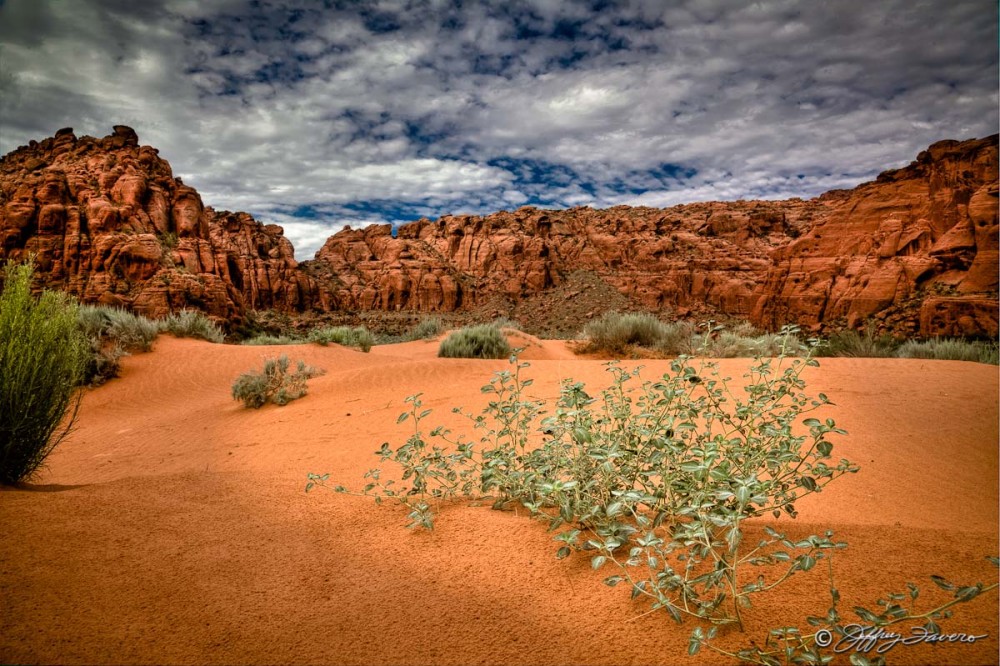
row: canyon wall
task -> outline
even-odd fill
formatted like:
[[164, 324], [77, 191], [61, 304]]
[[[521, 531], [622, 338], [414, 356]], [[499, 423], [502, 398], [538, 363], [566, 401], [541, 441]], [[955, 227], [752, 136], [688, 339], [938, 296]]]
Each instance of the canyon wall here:
[[629, 306], [689, 318], [740, 317], [770, 329], [792, 322], [814, 330], [867, 324], [903, 335], [997, 335], [998, 248], [997, 138], [937, 142], [905, 168], [883, 173], [875, 181], [808, 200], [708, 202], [659, 209], [622, 206], [603, 210], [580, 208], [559, 211], [524, 208], [481, 216], [444, 216], [439, 219], [344, 230], [330, 237], [313, 260], [297, 263], [280, 226], [258, 223], [248, 214], [213, 210], [175, 176], [154, 147], [141, 146], [133, 129], [117, 125], [110, 137], [76, 137], [71, 129], [21, 148], [0, 159], [0, 259], [19, 259], [34, 253], [41, 285], [65, 290], [85, 301], [126, 307], [156, 318], [185, 307], [199, 308], [222, 322], [237, 322], [248, 310], [461, 312], [556, 292], [581, 270], [624, 297]]

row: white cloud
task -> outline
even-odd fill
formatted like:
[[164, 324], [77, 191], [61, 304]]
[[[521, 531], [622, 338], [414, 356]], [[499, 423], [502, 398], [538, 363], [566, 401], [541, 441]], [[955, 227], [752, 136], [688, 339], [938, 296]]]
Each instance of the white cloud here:
[[[986, 135], [997, 131], [997, 7], [980, 4], [845, 1], [827, 4], [772, 0], [744, 5], [715, 0], [625, 2], [595, 13], [579, 2], [449, 3], [358, 2], [341, 12], [323, 12], [304, 0], [261, 3], [255, 10], [247, 0], [205, 3], [188, 0], [59, 2], [52, 0], [7, 0], [0, 8], [0, 152], [72, 125], [79, 134], [105, 135], [114, 123], [130, 124], [214, 207], [247, 210], [266, 220], [280, 220], [303, 259], [331, 229], [364, 215], [378, 221], [463, 210], [485, 212], [531, 201], [557, 205], [669, 204], [695, 200], [808, 195], [855, 184], [885, 168], [900, 166], [935, 140]], [[689, 175], [656, 175], [663, 164], [676, 165]], [[314, 220], [293, 214], [300, 207], [324, 213]]]

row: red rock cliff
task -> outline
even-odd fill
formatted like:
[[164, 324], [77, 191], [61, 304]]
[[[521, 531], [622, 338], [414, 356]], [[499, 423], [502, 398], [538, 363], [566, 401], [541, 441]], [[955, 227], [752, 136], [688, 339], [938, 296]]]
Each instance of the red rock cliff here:
[[435, 221], [422, 220], [401, 226], [394, 238], [388, 225], [341, 231], [328, 240], [313, 262], [303, 262], [347, 307], [358, 309], [449, 311], [473, 308], [499, 295], [513, 301], [560, 284], [571, 271], [583, 270], [594, 272], [639, 306], [647, 309], [749, 315], [755, 303], [754, 291], [770, 267], [769, 252], [784, 246], [802, 227], [816, 205], [802, 200], [777, 203], [768, 202], [698, 203], [666, 209], [619, 207], [603, 210], [584, 208], [556, 211], [527, 208], [484, 216], [447, 216]]
[[848, 191], [829, 192], [818, 199], [822, 209], [806, 234], [772, 253], [772, 266], [755, 292], [757, 299], [751, 319], [768, 327], [791, 321], [811, 326], [840, 320], [853, 327], [871, 317], [895, 331], [925, 335], [997, 335], [998, 247], [998, 152], [997, 136], [964, 142], [944, 141], [934, 144], [906, 168], [882, 173], [877, 180]]
[[195, 307], [224, 320], [236, 320], [248, 308], [302, 309], [322, 301], [315, 284], [297, 268], [291, 245], [278, 225], [261, 225], [247, 214], [218, 211], [205, 207], [198, 193], [172, 176], [170, 166], [153, 147], [140, 146], [134, 130], [117, 125], [112, 135], [100, 139], [75, 136], [70, 128], [59, 131], [56, 136], [13, 151], [0, 161], [0, 259], [19, 259], [34, 252], [43, 284], [73, 293], [86, 302], [101, 302], [129, 308], [156, 318], [183, 307]]
[[514, 302], [563, 284], [574, 271], [586, 270], [642, 308], [700, 318], [723, 315], [748, 318], [769, 329], [791, 321], [812, 328], [855, 326], [872, 320], [886, 330], [923, 335], [997, 335], [998, 269], [997, 138], [934, 144], [911, 164], [852, 190], [831, 192], [812, 200], [711, 202], [656, 209], [627, 207], [549, 211], [528, 208], [482, 216], [449, 216], [402, 225], [394, 236], [388, 224], [332, 235], [314, 260], [296, 264], [291, 245], [277, 225], [264, 226], [245, 213], [218, 212], [204, 206], [198, 193], [172, 176], [170, 166], [127, 127], [117, 126], [111, 137], [76, 137], [70, 129], [15, 151], [0, 160], [0, 260], [36, 253], [42, 282], [88, 300], [116, 304], [156, 317], [183, 307], [197, 307], [221, 319], [235, 320], [250, 308], [443, 312], [470, 310], [498, 299]]
[[402, 225], [394, 238], [388, 225], [343, 231], [330, 238], [313, 261], [302, 264], [348, 308], [362, 310], [452, 311], [472, 308], [499, 295], [512, 301], [558, 285], [573, 270], [590, 270], [642, 308], [672, 311], [684, 316], [741, 315], [768, 329], [794, 322], [816, 330], [829, 326], [856, 326], [871, 319], [884, 329], [912, 335], [997, 335], [997, 136], [985, 139], [936, 143], [907, 168], [887, 172], [853, 190], [832, 192], [813, 200], [761, 201], [688, 204], [665, 209], [619, 207], [606, 210], [580, 209], [545, 211], [527, 208], [484, 216], [449, 216]]

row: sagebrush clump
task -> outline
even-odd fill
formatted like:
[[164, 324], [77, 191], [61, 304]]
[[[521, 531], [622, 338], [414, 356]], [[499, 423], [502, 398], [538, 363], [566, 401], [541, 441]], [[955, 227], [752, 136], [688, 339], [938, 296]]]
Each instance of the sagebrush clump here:
[[900, 358], [911, 358], [945, 360], [958, 360], [998, 365], [998, 346], [996, 342], [969, 341], [957, 339], [941, 338], [923, 341], [908, 341], [902, 344], [896, 351], [896, 355]]
[[203, 313], [195, 310], [183, 310], [179, 312], [170, 314], [162, 323], [162, 329], [178, 337], [186, 337], [202, 339], [214, 343], [223, 343], [225, 335], [222, 330]]
[[294, 370], [290, 372], [291, 362], [285, 354], [279, 357], [265, 359], [262, 371], [252, 371], [241, 374], [232, 385], [232, 397], [242, 402], [247, 408], [260, 408], [269, 402], [282, 406], [293, 400], [300, 398], [307, 394], [307, 380], [324, 373], [322, 369], [311, 367], [301, 360], [296, 361]]
[[78, 325], [76, 302], [64, 294], [45, 290], [37, 300], [31, 294], [31, 284], [34, 267], [30, 261], [19, 266], [8, 261], [3, 291], [0, 295], [0, 483], [10, 484], [29, 479], [35, 474], [51, 451], [68, 435], [75, 418], [79, 395], [77, 387], [81, 382], [90, 348]]
[[358, 348], [364, 352], [368, 352], [374, 344], [374, 337], [368, 329], [360, 326], [356, 327], [341, 326], [337, 327], [327, 327], [315, 329], [309, 332], [307, 339], [310, 342], [322, 345], [336, 344]]
[[405, 339], [412, 341], [421, 339], [428, 340], [440, 335], [445, 329], [445, 325], [443, 321], [440, 317], [432, 316], [423, 318], [407, 332]]
[[509, 342], [499, 327], [493, 324], [483, 324], [478, 326], [467, 327], [454, 332], [441, 342], [438, 353], [438, 357], [453, 358], [501, 359], [508, 357], [512, 351]]
[[818, 351], [819, 355], [825, 356], [874, 358], [891, 357], [895, 356], [899, 343], [888, 335], [880, 335], [875, 332], [874, 328], [869, 326], [862, 332], [851, 330], [846, 330], [831, 334]]
[[615, 354], [625, 354], [632, 346], [655, 348], [668, 339], [676, 336], [665, 323], [648, 313], [631, 313], [623, 314], [613, 312], [605, 314], [598, 319], [587, 323], [584, 328], [583, 334], [587, 341], [586, 351], [603, 351]]

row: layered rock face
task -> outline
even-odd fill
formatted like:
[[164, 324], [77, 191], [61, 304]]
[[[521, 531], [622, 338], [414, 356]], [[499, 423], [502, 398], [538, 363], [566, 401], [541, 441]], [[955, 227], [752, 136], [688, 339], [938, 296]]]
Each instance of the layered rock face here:
[[877, 180], [849, 191], [830, 192], [815, 200], [823, 207], [806, 234], [772, 253], [772, 266], [754, 293], [757, 297], [751, 319], [769, 328], [789, 321], [811, 326], [840, 320], [853, 328], [869, 318], [895, 332], [928, 336], [997, 335], [998, 247], [998, 155], [996, 135], [985, 139], [962, 142], [944, 140], [933, 145], [906, 168], [882, 173]]
[[400, 226], [394, 238], [388, 225], [343, 231], [331, 237], [313, 260], [302, 264], [336, 294], [337, 301], [352, 309], [443, 311], [470, 309], [499, 296], [511, 302], [561, 284], [570, 273], [581, 270], [593, 272], [639, 307], [655, 311], [670, 309], [683, 315], [725, 312], [735, 316], [749, 316], [755, 303], [754, 291], [770, 268], [769, 254], [802, 231], [817, 204], [798, 200], [776, 204], [767, 202], [699, 203], [664, 209], [619, 207], [603, 210], [584, 208], [550, 211], [527, 208], [484, 216], [445, 216], [436, 221], [422, 220]]
[[912, 164], [849, 191], [835, 191], [809, 201], [698, 203], [663, 209], [621, 207], [604, 210], [584, 208], [549, 212], [528, 208], [484, 216], [446, 216], [436, 221], [422, 220], [399, 227], [394, 238], [388, 225], [343, 231], [331, 237], [312, 262], [303, 263], [348, 309], [451, 311], [473, 308], [499, 296], [511, 302], [560, 284], [573, 270], [591, 271], [641, 308], [695, 317], [723, 316], [744, 317], [767, 329], [793, 322], [814, 330], [874, 322], [880, 329], [908, 335], [997, 335], [997, 136], [986, 139], [935, 143]]
[[616, 290], [633, 307], [693, 318], [744, 317], [767, 329], [793, 322], [815, 330], [873, 323], [881, 330], [911, 335], [998, 335], [998, 138], [937, 142], [905, 168], [889, 172], [853, 190], [831, 192], [812, 200], [710, 202], [661, 209], [625, 207], [550, 211], [528, 208], [482, 216], [448, 216], [404, 224], [394, 231], [388, 224], [332, 235], [313, 261], [297, 263], [280, 226], [260, 224], [249, 215], [205, 208], [198, 193], [172, 176], [170, 165], [126, 127], [118, 126], [105, 138], [76, 137], [71, 130], [21, 148], [0, 160], [0, 260], [35, 254], [42, 284], [73, 293], [85, 301], [115, 304], [155, 317], [186, 307], [198, 308], [223, 321], [236, 321], [249, 309], [444, 312], [471, 311], [494, 303], [516, 304], [541, 293], [570, 294], [572, 274], [588, 273], [586, 283]]
[[224, 321], [238, 320], [247, 308], [303, 309], [321, 301], [316, 285], [297, 268], [291, 244], [277, 225], [262, 225], [247, 214], [218, 211], [205, 207], [197, 192], [172, 176], [170, 166], [153, 147], [141, 146], [133, 129], [117, 125], [112, 135], [100, 139], [75, 136], [70, 128], [59, 131], [56, 136], [13, 151], [0, 161], [0, 259], [19, 259], [33, 253], [43, 285], [71, 292], [85, 302], [98, 302], [129, 308], [155, 318], [183, 308], [198, 308]]

